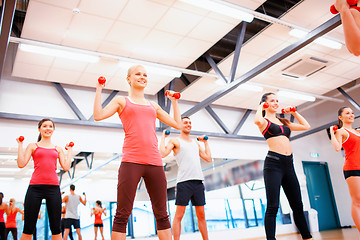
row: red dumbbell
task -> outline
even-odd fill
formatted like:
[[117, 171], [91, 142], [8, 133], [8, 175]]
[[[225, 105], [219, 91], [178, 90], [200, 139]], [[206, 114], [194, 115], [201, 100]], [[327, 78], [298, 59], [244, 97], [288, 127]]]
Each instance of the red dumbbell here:
[[264, 110], [265, 109], [269, 107], [269, 103], [265, 102], [263, 105]]
[[333, 131], [336, 132], [338, 130], [338, 126], [336, 125], [333, 126]]
[[[330, 10], [331, 13], [333, 14], [337, 14], [339, 13], [337, 9], [336, 9], [334, 5], [331, 5]], [[357, 4], [358, 0], [347, 0], [347, 3], [350, 5], [348, 6], [353, 6]], [[352, 7], [350, 8], [354, 8], [356, 7]], [[355, 8], [358, 10], [360, 9]]]
[[[69, 147], [73, 147], [74, 145], [73, 141], [72, 143], [71, 141], [68, 145]], [[67, 149], [69, 148], [65, 147], [66, 150], [69, 150]]]
[[[297, 108], [296, 110], [296, 107], [290, 107], [290, 112], [296, 112]], [[285, 114], [283, 113], [285, 113], [285, 109], [281, 109], [281, 113]]]
[[105, 84], [106, 80], [106, 78], [102, 76], [101, 75], [98, 79], [99, 84]]
[[180, 99], [181, 95], [179, 92], [175, 92], [171, 95], [169, 90], [168, 89], [165, 93], [165, 96], [169, 96], [168, 95], [172, 96], [177, 99]]
[[23, 142], [25, 138], [23, 137], [25, 136], [21, 136], [18, 138], [20, 142]]

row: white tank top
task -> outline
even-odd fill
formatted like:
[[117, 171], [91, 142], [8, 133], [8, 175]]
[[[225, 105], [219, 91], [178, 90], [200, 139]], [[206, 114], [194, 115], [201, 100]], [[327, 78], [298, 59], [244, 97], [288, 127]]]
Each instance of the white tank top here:
[[78, 210], [78, 206], [80, 202], [79, 195], [75, 194], [74, 195], [70, 194], [67, 196], [69, 197], [67, 202], [66, 203], [66, 209], [65, 218], [78, 219], [79, 219]]
[[180, 141], [180, 146], [178, 154], [176, 155], [175, 156], [178, 167], [177, 182], [181, 182], [189, 180], [204, 180], [204, 177], [202, 171], [199, 154], [199, 147], [197, 143], [193, 140], [190, 142], [188, 142], [179, 138], [176, 138]]

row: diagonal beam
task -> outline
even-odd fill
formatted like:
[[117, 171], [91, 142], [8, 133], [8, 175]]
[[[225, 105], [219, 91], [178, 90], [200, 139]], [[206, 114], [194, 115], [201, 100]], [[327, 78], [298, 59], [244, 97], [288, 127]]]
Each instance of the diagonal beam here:
[[352, 98], [340, 87], [336, 89], [352, 104], [359, 112], [360, 110], [360, 105]]
[[312, 31], [308, 34], [302, 39], [291, 45], [285, 48], [262, 63], [248, 72], [241, 76], [241, 77], [230, 83], [223, 89], [213, 94], [201, 102], [185, 112], [182, 116], [189, 116], [212, 103], [235, 89], [240, 85], [250, 80], [256, 76], [263, 72], [292, 54], [309, 44], [317, 38], [325, 34], [335, 28], [341, 24], [341, 19], [339, 15], [337, 15]]
[[251, 109], [247, 109], [247, 110], [238, 124], [233, 132], [233, 134], [237, 134], [245, 122], [252, 111]]
[[213, 110], [210, 106], [206, 106], [205, 108], [211, 116], [218, 124], [223, 130], [227, 135], [228, 133], [229, 135], [230, 131], [222, 121], [220, 118]]
[[2, 75], [7, 51], [9, 40], [11, 33], [11, 32], [16, 5], [16, 0], [3, 0], [2, 3], [2, 11], [0, 25], [1, 23], [0, 34], [0, 80]]
[[217, 75], [219, 79], [220, 78], [223, 79], [225, 82], [226, 83], [228, 82], [226, 78], [222, 72], [218, 67], [214, 60], [212, 58], [209, 53], [205, 53], [204, 55], [209, 64], [213, 69]]
[[[116, 96], [119, 91], [115, 90], [105, 99], [105, 100], [102, 104], [103, 109], [115, 96]], [[93, 121], [93, 115], [87, 120], [89, 121]]]
[[57, 90], [73, 111], [75, 113], [79, 120], [87, 120], [83, 114], [81, 112], [74, 102], [73, 102], [71, 98], [67, 93], [60, 83], [53, 82], [53, 84]]
[[238, 37], [234, 54], [234, 56], [230, 73], [230, 82], [233, 82], [235, 78], [236, 71], [238, 64], [240, 53], [244, 39], [245, 34], [246, 30], [247, 24], [244, 20], [242, 23], [242, 27]]

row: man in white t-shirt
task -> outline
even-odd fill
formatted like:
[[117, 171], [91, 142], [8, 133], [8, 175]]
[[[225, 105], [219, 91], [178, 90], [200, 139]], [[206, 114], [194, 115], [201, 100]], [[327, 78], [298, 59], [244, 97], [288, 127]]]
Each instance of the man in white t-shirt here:
[[186, 207], [190, 200], [195, 207], [196, 213], [198, 220], [198, 227], [202, 236], [203, 240], [208, 240], [208, 234], [204, 210], [205, 200], [204, 187], [203, 183], [204, 177], [202, 171], [200, 160], [200, 157], [206, 161], [211, 163], [211, 154], [208, 142], [206, 136], [198, 137], [198, 140], [203, 142], [205, 146], [205, 149], [201, 147], [199, 143], [190, 138], [191, 127], [191, 120], [187, 117], [183, 117], [182, 120], [183, 125], [179, 137], [170, 139], [165, 147], [165, 141], [166, 135], [164, 130], [160, 144], [160, 152], [163, 158], [165, 157], [173, 151], [178, 165], [178, 169], [176, 191], [176, 200], [175, 204], [177, 205], [175, 216], [172, 224], [174, 240], [179, 240], [181, 231], [181, 221], [185, 212]]

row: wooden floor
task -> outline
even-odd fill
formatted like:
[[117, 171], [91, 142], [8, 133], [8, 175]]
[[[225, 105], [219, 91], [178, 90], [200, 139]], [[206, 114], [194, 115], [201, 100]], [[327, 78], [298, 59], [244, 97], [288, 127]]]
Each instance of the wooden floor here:
[[[313, 235], [313, 240], [360, 240], [360, 235], [357, 229], [355, 228], [351, 228], [347, 229], [342, 229], [338, 230], [324, 231], [311, 234]], [[302, 240], [302, 239], [301, 235], [297, 234], [293, 234], [289, 235], [282, 235], [276, 237], [277, 240]], [[265, 238], [251, 238], [251, 240], [263, 240], [267, 238]]]

